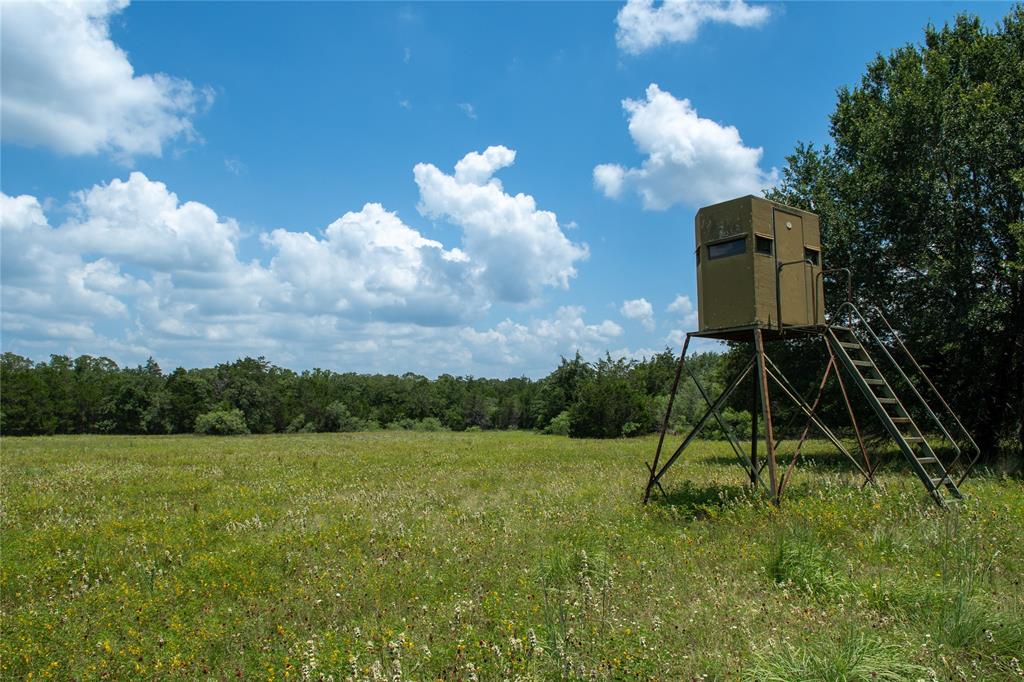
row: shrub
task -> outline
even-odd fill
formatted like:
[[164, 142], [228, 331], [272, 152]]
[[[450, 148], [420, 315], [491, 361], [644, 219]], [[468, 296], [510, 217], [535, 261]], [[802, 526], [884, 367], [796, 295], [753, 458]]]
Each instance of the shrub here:
[[[721, 413], [723, 421], [730, 427], [734, 435], [741, 439], [750, 434], [752, 420], [751, 413], [745, 410], [739, 411], [726, 407]], [[700, 435], [704, 438], [722, 440], [728, 439], [726, 433], [715, 418], [711, 416]]]
[[250, 432], [246, 425], [243, 412], [238, 409], [222, 409], [208, 412], [197, 417], [195, 425], [195, 432], [200, 434], [221, 436], [247, 434]]
[[312, 430], [312, 424], [307, 422], [304, 414], [300, 414], [291, 421], [284, 431], [287, 433], [294, 433], [307, 432]]
[[443, 425], [440, 420], [434, 417], [426, 417], [418, 422], [413, 429], [417, 431], [434, 432], [443, 431], [447, 430]]
[[550, 435], [557, 435], [568, 436], [570, 429], [570, 415], [568, 410], [565, 410], [552, 419], [548, 425], [542, 432]]
[[448, 430], [441, 422], [440, 420], [434, 417], [428, 417], [421, 420], [416, 420], [409, 418], [405, 418], [389, 423], [386, 428], [389, 430], [404, 430], [426, 432], [431, 432], [444, 431]]
[[622, 432], [622, 436], [627, 437], [641, 435], [642, 431], [641, 425], [634, 421], [630, 421], [623, 425]]
[[346, 405], [340, 401], [334, 401], [326, 409], [323, 417], [322, 430], [333, 432], [349, 432], [366, 430], [370, 430], [365, 421], [351, 414]]

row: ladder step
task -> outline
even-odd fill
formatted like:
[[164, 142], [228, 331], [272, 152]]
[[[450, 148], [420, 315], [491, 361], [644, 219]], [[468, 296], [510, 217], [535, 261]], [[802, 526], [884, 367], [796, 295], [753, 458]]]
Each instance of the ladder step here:
[[845, 348], [854, 349], [861, 349], [862, 345], [858, 343], [840, 342], [840, 345]]
[[923, 442], [925, 441], [925, 438], [918, 436], [904, 436], [904, 438], [908, 443]]
[[892, 417], [891, 420], [895, 423], [900, 424], [907, 423], [911, 423], [911, 418], [907, 417]]
[[886, 404], [897, 404], [898, 401], [894, 398], [882, 397], [877, 398], [879, 403]]
[[936, 487], [945, 482], [951, 482], [948, 476], [941, 478], [931, 478], [932, 485]]
[[869, 360], [851, 360], [852, 364], [856, 366], [869, 367], [873, 367], [874, 363]]
[[938, 459], [934, 457], [924, 457], [920, 458], [917, 458], [917, 461], [922, 464], [926, 464], [937, 463]]
[[870, 385], [876, 385], [885, 386], [887, 382], [883, 379], [865, 378], [865, 382]]

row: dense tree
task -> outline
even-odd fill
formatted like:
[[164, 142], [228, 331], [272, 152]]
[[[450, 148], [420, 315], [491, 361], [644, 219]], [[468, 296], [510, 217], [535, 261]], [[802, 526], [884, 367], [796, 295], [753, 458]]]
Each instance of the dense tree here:
[[[952, 26], [926, 28], [923, 45], [908, 45], [870, 62], [858, 86], [841, 89], [830, 123], [834, 146], [819, 149], [801, 144], [788, 159], [781, 184], [768, 197], [819, 213], [827, 266], [853, 269], [856, 301], [869, 316], [871, 305], [880, 305], [903, 332], [910, 348], [968, 424], [988, 456], [996, 454], [1000, 439], [1012, 439], [1024, 446], [1024, 172], [1024, 7], [1016, 6], [995, 30], [986, 30], [977, 17], [960, 16]], [[846, 296], [834, 288], [827, 294], [833, 305]]]
[[635, 435], [655, 430], [656, 417], [649, 407], [649, 398], [642, 390], [638, 375], [632, 363], [624, 359], [613, 360], [609, 355], [596, 363], [591, 374], [581, 381], [576, 391], [575, 398], [569, 408], [570, 436], [581, 437], [612, 438], [625, 435]]

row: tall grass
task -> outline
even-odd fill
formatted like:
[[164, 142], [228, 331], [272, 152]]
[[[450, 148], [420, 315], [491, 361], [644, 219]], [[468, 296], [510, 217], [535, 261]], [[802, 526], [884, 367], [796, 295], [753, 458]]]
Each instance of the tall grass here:
[[745, 672], [743, 678], [749, 682], [870, 682], [880, 680], [895, 682], [919, 679], [929, 672], [925, 667], [907, 662], [907, 655], [895, 645], [854, 630], [848, 630], [837, 637], [828, 637], [815, 642], [812, 646], [800, 648], [786, 643], [769, 646], [766, 650], [755, 653], [753, 665]]

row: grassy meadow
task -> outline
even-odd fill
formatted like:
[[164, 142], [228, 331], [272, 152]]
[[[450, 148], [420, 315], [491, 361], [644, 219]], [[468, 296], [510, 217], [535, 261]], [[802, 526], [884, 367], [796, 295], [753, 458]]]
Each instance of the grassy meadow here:
[[984, 472], [963, 486], [970, 499], [948, 511], [939, 510], [899, 461], [882, 471], [879, 489], [861, 489], [855, 474], [816, 443], [779, 510], [749, 494], [726, 443], [702, 443], [665, 477], [668, 494], [643, 507], [639, 501], [656, 438], [590, 441], [518, 432], [450, 433], [380, 432], [236, 437], [78, 437], [3, 438], [0, 460], [0, 670], [4, 679], [124, 679], [545, 680], [551, 679], [772, 680], [827, 679], [1019, 679], [1024, 673], [1024, 482]]

